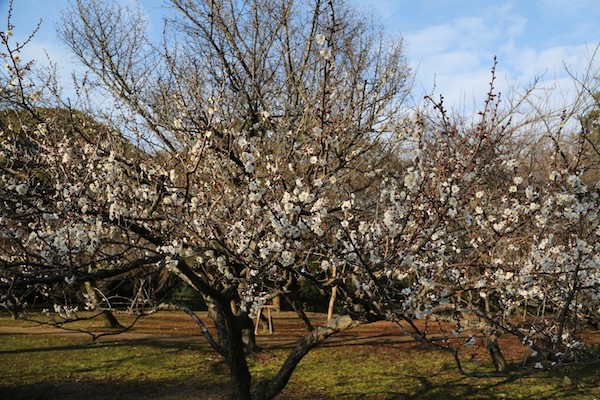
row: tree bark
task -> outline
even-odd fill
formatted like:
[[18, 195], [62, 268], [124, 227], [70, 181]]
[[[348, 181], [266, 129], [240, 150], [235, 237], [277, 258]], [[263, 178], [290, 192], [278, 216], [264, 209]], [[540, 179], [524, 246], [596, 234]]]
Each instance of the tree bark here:
[[304, 311], [303, 305], [298, 301], [297, 301], [295, 297], [290, 295], [284, 295], [285, 298], [302, 321], [308, 333], [313, 332], [314, 328], [310, 320]]
[[104, 326], [108, 328], [120, 329], [124, 328], [123, 327], [119, 322], [111, 311], [107, 310], [103, 310], [100, 316], [104, 321]]
[[492, 359], [496, 372], [505, 372], [508, 367], [507, 363], [502, 353], [498, 344], [498, 337], [496, 332], [491, 332], [487, 334], [487, 344], [488, 350]]
[[281, 295], [279, 294], [272, 298], [272, 304], [274, 308], [273, 309], [278, 312], [282, 311], [281, 310]]
[[[232, 389], [229, 397], [234, 400], [249, 400], [251, 394], [250, 390], [251, 376], [248, 367], [244, 350], [243, 333], [243, 327], [238, 318], [233, 312], [231, 305], [230, 298], [224, 297], [217, 300], [205, 295], [205, 301], [207, 302], [209, 313], [215, 324], [218, 335], [222, 346], [224, 350], [224, 357], [229, 369]], [[252, 323], [250, 329], [253, 334]]]
[[[104, 322], [104, 327], [111, 328], [119, 329], [123, 328], [114, 315], [108, 310], [103, 310], [99, 315]], [[86, 281], [84, 284], [87, 293], [92, 304], [97, 308], [100, 303], [99, 299], [92, 282]]]
[[245, 349], [248, 352], [257, 352], [261, 351], [260, 347], [256, 343], [256, 339], [254, 331], [254, 322], [245, 311], [240, 311], [235, 317], [236, 322], [238, 325], [241, 332], [242, 341]]

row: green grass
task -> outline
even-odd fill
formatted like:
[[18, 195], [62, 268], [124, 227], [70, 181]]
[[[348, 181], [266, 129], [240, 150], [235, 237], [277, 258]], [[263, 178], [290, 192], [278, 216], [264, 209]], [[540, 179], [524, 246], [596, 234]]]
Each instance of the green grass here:
[[[68, 337], [56, 335], [1, 335], [0, 340], [0, 399], [23, 399], [36, 398], [43, 399], [64, 398], [109, 399], [116, 398], [115, 393], [127, 398], [153, 398], [153, 393], [162, 398], [180, 387], [189, 392], [201, 392], [207, 388], [226, 390], [227, 370], [221, 361], [205, 349], [189, 344], [143, 341], [113, 341], [94, 343], [84, 337]], [[69, 387], [70, 392], [64, 392], [64, 387]], [[99, 389], [87, 392], [95, 386]]]
[[[11, 334], [0, 334], [0, 399], [83, 399], [88, 400], [121, 399], [205, 399], [226, 397], [229, 378], [225, 364], [198, 337], [191, 341], [123, 340], [108, 339], [94, 344], [88, 337], [58, 334]], [[449, 355], [415, 346], [408, 349], [406, 345], [343, 345], [326, 343], [323, 347], [315, 349], [301, 362], [280, 398], [285, 399], [517, 399], [600, 399], [599, 379], [600, 365], [588, 366], [541, 373], [517, 379], [498, 378], [490, 379], [465, 378], [458, 373]], [[280, 348], [263, 352], [249, 358], [254, 379], [269, 378], [285, 359], [288, 349]], [[27, 324], [0, 318], [0, 326]], [[476, 368], [476, 364], [469, 364], [468, 368]]]
[[[297, 374], [285, 393], [290, 395], [301, 388], [312, 388], [305, 393], [313, 393], [317, 396], [327, 393], [330, 398], [395, 399], [496, 399], [501, 398], [516, 399], [600, 399], [600, 391], [598, 387], [598, 371], [592, 373], [586, 368], [564, 370], [552, 373], [546, 372], [516, 379], [500, 378], [466, 378], [459, 374], [451, 357], [447, 354], [435, 351], [398, 349], [388, 346], [381, 348], [374, 346], [356, 346], [350, 349], [343, 347], [333, 349], [320, 349], [309, 355], [300, 366]], [[468, 367], [475, 369], [476, 365], [467, 363]], [[568, 384], [564, 376], [570, 376]]]

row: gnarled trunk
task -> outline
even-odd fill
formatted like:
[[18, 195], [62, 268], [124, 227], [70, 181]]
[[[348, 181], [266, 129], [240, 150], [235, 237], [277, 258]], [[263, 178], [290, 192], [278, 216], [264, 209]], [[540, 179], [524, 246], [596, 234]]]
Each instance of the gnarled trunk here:
[[508, 367], [507, 363], [502, 353], [498, 344], [498, 337], [496, 332], [492, 331], [487, 334], [487, 346], [495, 368], [496, 372], [505, 372]]
[[[230, 372], [231, 384], [232, 389], [229, 397], [234, 400], [246, 400], [251, 398], [250, 389], [251, 377], [246, 360], [244, 339], [245, 325], [243, 317], [239, 318], [232, 309], [230, 299], [220, 299], [221, 301], [205, 296], [205, 300], [208, 306], [209, 313], [215, 324], [225, 360]], [[253, 334], [253, 327], [251, 321], [249, 329]]]

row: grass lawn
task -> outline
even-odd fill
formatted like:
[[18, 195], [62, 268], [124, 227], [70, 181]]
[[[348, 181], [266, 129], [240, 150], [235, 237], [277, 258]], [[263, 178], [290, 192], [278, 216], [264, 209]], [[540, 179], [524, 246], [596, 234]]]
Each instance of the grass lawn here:
[[[210, 350], [183, 314], [172, 313], [151, 321], [145, 321], [130, 333], [117, 337], [107, 337], [93, 343], [88, 336], [32, 327], [16, 332], [16, 328], [31, 326], [30, 322], [14, 321], [6, 316], [0, 318], [0, 399], [82, 399], [89, 400], [112, 399], [218, 399], [227, 397], [228, 371], [218, 355]], [[417, 343], [403, 342], [349, 340], [329, 342], [311, 352], [300, 364], [280, 399], [582, 399], [600, 399], [600, 365], [590, 365], [536, 374], [516, 379], [505, 378], [479, 379], [462, 377], [457, 371], [449, 354], [428, 349]], [[276, 335], [259, 337], [264, 351], [248, 358], [254, 378], [270, 377], [286, 357], [291, 344], [279, 338], [294, 337], [298, 332], [276, 319]], [[474, 363], [469, 368], [479, 368]]]

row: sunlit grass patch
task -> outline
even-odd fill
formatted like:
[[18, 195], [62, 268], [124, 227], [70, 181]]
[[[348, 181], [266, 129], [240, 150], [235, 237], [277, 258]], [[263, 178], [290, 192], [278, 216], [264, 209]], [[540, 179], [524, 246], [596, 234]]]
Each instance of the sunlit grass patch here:
[[199, 375], [204, 380], [211, 382], [215, 380], [213, 364], [220, 362], [211, 353], [188, 344], [141, 341], [113, 341], [92, 343], [88, 338], [54, 335], [3, 335], [0, 350], [1, 369], [3, 373], [2, 386], [11, 386], [27, 383], [32, 384], [44, 381], [79, 380], [109, 380], [136, 381], [168, 379], [173, 380], [197, 379]]
[[[596, 366], [596, 374], [590, 374], [589, 367], [570, 368], [551, 372], [544, 372], [516, 379], [506, 378], [467, 378], [459, 374], [450, 355], [439, 351], [418, 351], [389, 346], [367, 345], [369, 346], [342, 346], [334, 348], [321, 348], [310, 353], [300, 365], [283, 393], [282, 398], [373, 399], [480, 399], [484, 398], [503, 399], [545, 399], [549, 398], [572, 399], [599, 399], [598, 376], [600, 366]], [[474, 364], [467, 363], [468, 367], [476, 368]]]

